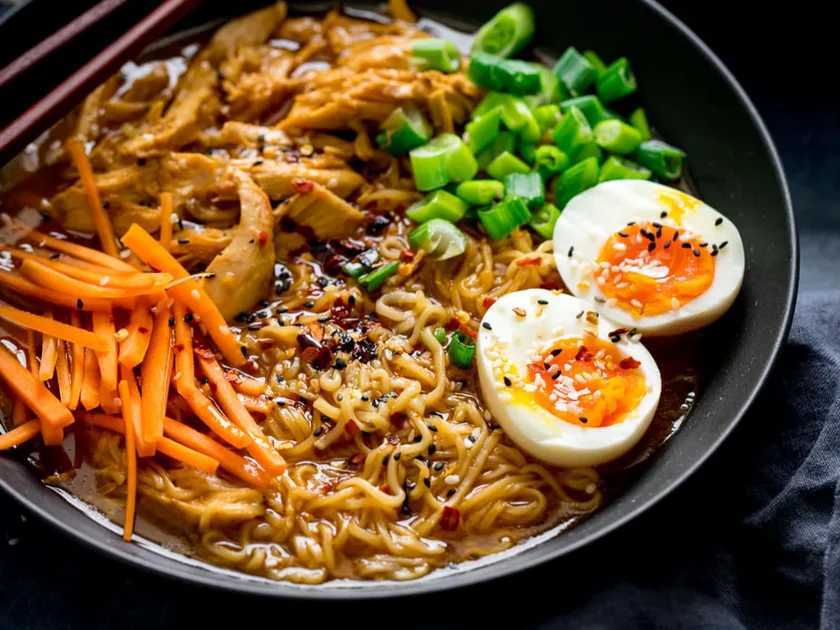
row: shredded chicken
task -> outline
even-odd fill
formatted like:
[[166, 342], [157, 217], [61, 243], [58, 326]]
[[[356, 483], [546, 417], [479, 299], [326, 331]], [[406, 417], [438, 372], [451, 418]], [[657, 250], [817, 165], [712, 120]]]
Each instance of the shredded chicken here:
[[285, 204], [280, 214], [294, 221], [298, 224], [310, 228], [316, 237], [321, 240], [346, 237], [352, 234], [365, 220], [365, 215], [325, 187], [321, 185], [308, 180], [297, 180], [294, 186], [296, 190], [300, 191]]

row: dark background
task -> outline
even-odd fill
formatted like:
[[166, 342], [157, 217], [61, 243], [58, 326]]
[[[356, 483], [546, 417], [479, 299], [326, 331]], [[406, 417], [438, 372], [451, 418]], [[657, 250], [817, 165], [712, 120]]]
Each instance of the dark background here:
[[[0, 495], [0, 630], [31, 629], [217, 627], [216, 620], [236, 618], [236, 628], [254, 624], [297, 624], [445, 628], [508, 625], [518, 628], [624, 629], [629, 628], [840, 628], [832, 575], [840, 578], [834, 543], [834, 479], [805, 491], [807, 511], [785, 504], [786, 493], [801, 477], [816, 478], [837, 464], [818, 453], [830, 422], [840, 420], [840, 409], [830, 401], [837, 394], [840, 353], [828, 351], [840, 328], [837, 315], [840, 289], [840, 114], [832, 23], [815, 0], [802, 0], [777, 10], [736, 1], [662, 2], [700, 36], [720, 56], [752, 98], [774, 138], [788, 175], [800, 234], [802, 270], [798, 308], [791, 339], [759, 404], [722, 448], [687, 484], [646, 514], [589, 548], [519, 575], [451, 593], [381, 603], [339, 604], [257, 600], [197, 589], [142, 573], [94, 554], [37, 521], [23, 519], [18, 505]], [[800, 425], [802, 407], [808, 407], [811, 422]]]

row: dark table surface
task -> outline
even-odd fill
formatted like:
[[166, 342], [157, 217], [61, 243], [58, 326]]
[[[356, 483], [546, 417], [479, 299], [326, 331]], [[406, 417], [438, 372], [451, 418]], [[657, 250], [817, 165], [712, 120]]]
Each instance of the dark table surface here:
[[498, 625], [500, 614], [517, 614], [516, 628], [624, 629], [629, 628], [840, 628], [840, 508], [835, 504], [840, 466], [840, 342], [840, 119], [840, 107], [830, 93], [834, 73], [828, 52], [830, 20], [815, 18], [807, 0], [788, 10], [738, 13], [738, 2], [711, 0], [689, 5], [674, 1], [664, 2], [720, 55], [752, 97], [775, 139], [787, 172], [800, 231], [802, 271], [797, 312], [790, 341], [760, 402], [718, 453], [691, 480], [658, 506], [596, 545], [520, 575], [434, 597], [393, 602], [334, 605], [257, 600], [204, 591], [142, 573], [95, 554], [22, 514], [16, 503], [0, 495], [0, 630], [216, 627], [220, 615], [237, 612], [238, 625], [303, 619], [301, 605], [311, 609], [307, 623], [351, 626], [396, 623], [404, 627], [447, 628]]

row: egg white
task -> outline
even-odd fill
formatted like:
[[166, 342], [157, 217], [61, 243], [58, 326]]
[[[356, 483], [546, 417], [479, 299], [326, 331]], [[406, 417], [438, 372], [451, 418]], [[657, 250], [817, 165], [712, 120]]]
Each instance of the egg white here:
[[[574, 425], [553, 415], [531, 398], [528, 402], [511, 400], [511, 389], [503, 380], [506, 374], [526, 375], [536, 346], [544, 347], [564, 338], [588, 338], [588, 332], [597, 332], [597, 337], [606, 341], [618, 325], [601, 316], [596, 325], [588, 322], [586, 316], [577, 317], [583, 311], [598, 311], [589, 304], [578, 298], [541, 289], [529, 289], [508, 294], [495, 302], [483, 317], [477, 340], [477, 365], [484, 402], [496, 421], [520, 448], [545, 462], [563, 467], [594, 466], [613, 460], [625, 453], [640, 440], [654, 416], [661, 393], [661, 376], [654, 359], [641, 343], [629, 340], [625, 334], [615, 346], [622, 358], [629, 356], [640, 362], [638, 369], [644, 376], [647, 391], [637, 407], [620, 423], [604, 427], [586, 427]], [[514, 312], [514, 307], [526, 311], [525, 318]]]
[[[712, 323], [729, 309], [741, 288], [745, 266], [743, 243], [735, 225], [720, 213], [701, 201], [693, 208], [685, 210], [681, 217], [660, 216], [672, 209], [657, 198], [662, 192], [673, 193], [674, 189], [646, 180], [616, 180], [602, 183], [574, 197], [565, 208], [556, 225], [554, 233], [554, 252], [559, 273], [571, 293], [592, 302], [599, 301], [598, 309], [609, 318], [622, 325], [648, 335], [673, 335], [697, 329]], [[716, 257], [714, 279], [708, 290], [694, 299], [666, 313], [637, 317], [607, 299], [596, 283], [597, 258], [602, 247], [611, 236], [632, 221], [639, 223], [646, 221], [661, 223], [665, 230], [678, 230], [683, 234], [690, 234], [712, 245], [728, 242]], [[719, 225], [714, 225], [721, 217], [724, 221]]]

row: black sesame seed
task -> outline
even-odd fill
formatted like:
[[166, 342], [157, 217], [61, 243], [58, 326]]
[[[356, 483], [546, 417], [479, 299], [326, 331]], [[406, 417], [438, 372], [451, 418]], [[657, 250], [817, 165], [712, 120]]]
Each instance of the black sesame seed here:
[[283, 383], [285, 380], [284, 376], [280, 374], [276, 374], [278, 375], [275, 375], [275, 380], [279, 383]]
[[365, 402], [369, 401], [369, 396], [366, 394], [365, 394], [361, 396], [361, 400]]
[[401, 457], [401, 453], [402, 452], [398, 451], [394, 453], [393, 456], [394, 461], [399, 461]]
[[53, 260], [60, 258], [61, 254], [57, 252], [50, 255], [50, 259]]
[[485, 322], [482, 323], [482, 327], [488, 330], [492, 330], [490, 323], [485, 321]]
[[668, 216], [668, 212], [666, 211], [662, 211], [660, 214], [660, 218], [665, 218]]
[[241, 354], [242, 352], [243, 357], [247, 358], [248, 356], [247, 348], [244, 346], [240, 346]]
[[405, 515], [411, 515], [411, 511], [410, 507], [406, 504], [403, 504], [401, 508], [401, 512]]
[[351, 294], [348, 298], [348, 303], [350, 306], [354, 306], [356, 302], [356, 298], [355, 296]]
[[193, 321], [194, 317], [192, 313], [188, 313], [183, 317], [183, 322], [188, 324], [189, 323]]
[[672, 238], [674, 241], [679, 240], [679, 235], [680, 235], [679, 231], [675, 231], [673, 236]]
[[692, 245], [688, 242], [684, 242], [683, 244], [682, 242], [682, 247], [687, 249], [691, 249], [692, 247]]
[[664, 248], [666, 249], [669, 248], [672, 242], [669, 238], [664, 244]]
[[428, 455], [431, 456], [436, 452], [436, 445], [433, 443], [429, 445], [428, 450]]
[[723, 223], [723, 219], [724, 218], [720, 217], [716, 219], [714, 225], [717, 226], [721, 225]]
[[432, 424], [427, 424], [427, 427], [431, 432], [436, 433], [438, 430], [436, 426]]
[[189, 244], [189, 239], [185, 238], [179, 238], [176, 243], [184, 245], [185, 244]]
[[170, 327], [174, 327], [175, 323], [175, 319], [174, 316], [171, 316], [168, 320], [168, 324]]
[[585, 417], [579, 417], [579, 421], [584, 424], [586, 424], [588, 421], [589, 420]]
[[422, 436], [421, 435], [417, 435], [413, 438], [413, 442], [417, 443], [418, 442], [422, 440]]
[[313, 434], [315, 437], [319, 437], [323, 432], [323, 428], [324, 427], [320, 426], [318, 427], [317, 427], [313, 433]]
[[504, 384], [509, 387], [512, 385], [512, 382], [509, 377], [505, 376], [504, 375], [503, 380]]
[[575, 317], [577, 318], [575, 319], [579, 319], [584, 315], [584, 311], [580, 311]]
[[662, 224], [661, 224], [657, 222], [652, 222], [651, 225], [656, 228], [662, 228]]
[[648, 246], [648, 251], [651, 252], [656, 248], [656, 244], [655, 242], [651, 242]]
[[657, 229], [656, 236], [657, 239], [662, 237], [662, 229], [661, 227]]
[[383, 466], [387, 466], [388, 463], [390, 459], [390, 455], [385, 455], [383, 459], [382, 464]]
[[543, 365], [544, 369], [547, 370], [551, 367], [551, 364], [547, 362], [544, 362]]
[[596, 295], [595, 297], [594, 295], [594, 300], [598, 303], [605, 303], [606, 301], [606, 299], [601, 296]]
[[568, 251], [568, 257], [572, 258], [574, 250], [574, 246], [571, 246]]
[[562, 349], [561, 348], [557, 348], [553, 350], [550, 352], [551, 356], [555, 357], [562, 353]]
[[209, 378], [205, 377], [203, 377], [202, 379], [201, 377], [200, 383], [203, 385], [207, 385], [209, 382]]
[[719, 253], [719, 249], [716, 248], [712, 250], [713, 251], [709, 254], [714, 257], [718, 255]]
[[81, 310], [84, 308], [84, 304], [82, 299], [80, 298], [78, 298], [76, 304], [78, 309]]
[[623, 238], [626, 238], [630, 235], [626, 232], [620, 232], [622, 231], [618, 232], [618, 235]]
[[[110, 202], [108, 201], [104, 201], [102, 204], [103, 209], [108, 209], [110, 206]], [[47, 215], [47, 220], [49, 220], [49, 215]]]
[[538, 304], [543, 305], [547, 305], [548, 303], [548, 301], [543, 299], [539, 299], [538, 302]]
[[473, 443], [474, 443], [478, 440], [477, 439], [474, 435], [470, 435], [469, 437], [468, 435], [468, 440]]
[[444, 462], [440, 461], [439, 461], [434, 464], [433, 468], [436, 472], [442, 470], [444, 466]]
[[328, 322], [331, 319], [329, 315], [318, 318], [317, 321], [319, 323], [324, 323]]
[[140, 166], [144, 166], [146, 163], [146, 159], [144, 158], [139, 158], [137, 161], [137, 165]]
[[430, 488], [431, 484], [430, 478], [426, 477], [423, 481], [424, 485], [428, 488]]
[[347, 367], [347, 362], [343, 359], [339, 357], [335, 360], [333, 367], [338, 370], [341, 370]]
[[707, 242], [703, 242], [698, 245], [698, 247], [702, 248], [706, 248], [708, 245], [708, 243]]
[[256, 167], [259, 166], [263, 164], [263, 160], [256, 160], [256, 161], [252, 163], [252, 167]]
[[634, 221], [632, 221], [627, 223], [627, 226], [632, 226], [636, 225], [636, 222]]
[[723, 249], [727, 246], [728, 242], [729, 241], [725, 241], [719, 244], [719, 249]]
[[554, 373], [551, 377], [552, 380], [557, 380], [561, 375], [561, 373], [558, 369], [558, 371]]
[[697, 257], [699, 257], [701, 255], [701, 251], [700, 250], [695, 248], [693, 251], [693, 254]]
[[614, 336], [610, 336], [610, 341], [613, 343], [617, 343], [619, 342], [621, 338], [617, 335], [612, 335]]
[[314, 302], [310, 301], [308, 301], [304, 303], [303, 306], [307, 308], [311, 308], [314, 307]]
[[282, 306], [275, 309], [275, 313], [278, 314], [283, 314], [287, 313], [289, 309], [285, 306]]
[[447, 492], [446, 496], [449, 498], [453, 496], [456, 492], [456, 488], [450, 488]]

